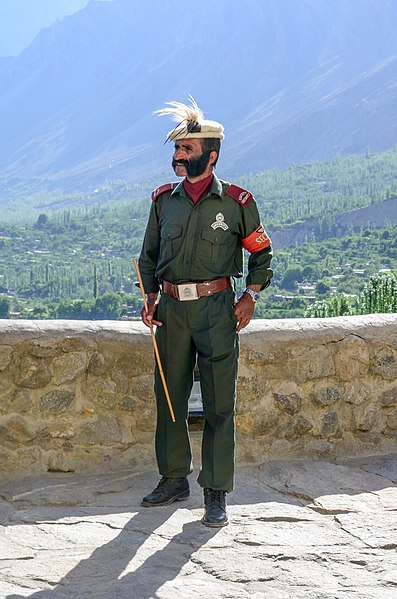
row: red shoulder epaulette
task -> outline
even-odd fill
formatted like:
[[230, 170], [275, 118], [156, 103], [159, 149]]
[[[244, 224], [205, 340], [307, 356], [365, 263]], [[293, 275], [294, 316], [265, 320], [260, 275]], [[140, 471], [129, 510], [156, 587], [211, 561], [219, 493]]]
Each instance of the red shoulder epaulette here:
[[153, 191], [151, 195], [152, 201], [156, 201], [160, 195], [164, 193], [173, 189], [176, 185], [176, 183], [167, 183], [160, 186]]
[[236, 185], [231, 184], [225, 193], [231, 197], [244, 207], [248, 206], [253, 198], [252, 194], [246, 190]]

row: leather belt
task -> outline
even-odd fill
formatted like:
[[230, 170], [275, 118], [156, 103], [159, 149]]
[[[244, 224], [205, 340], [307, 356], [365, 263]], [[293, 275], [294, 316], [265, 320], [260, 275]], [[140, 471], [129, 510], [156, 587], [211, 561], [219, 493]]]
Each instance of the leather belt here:
[[196, 282], [188, 282], [180, 284], [175, 284], [168, 282], [170, 281], [163, 280], [161, 285], [163, 293], [181, 301], [188, 301], [195, 300], [201, 297], [208, 296], [224, 290], [231, 287], [230, 277], [224, 277], [210, 281]]

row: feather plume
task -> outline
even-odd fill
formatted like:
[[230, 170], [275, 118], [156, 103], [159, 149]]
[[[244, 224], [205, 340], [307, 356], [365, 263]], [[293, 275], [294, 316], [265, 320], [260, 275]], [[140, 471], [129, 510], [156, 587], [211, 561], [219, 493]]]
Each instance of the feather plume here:
[[166, 103], [168, 107], [157, 110], [153, 113], [159, 116], [170, 116], [173, 120], [179, 124], [186, 123], [189, 130], [189, 123], [198, 124], [203, 121], [204, 117], [203, 113], [192, 96], [189, 94], [190, 105], [182, 104], [184, 103], [174, 101]]

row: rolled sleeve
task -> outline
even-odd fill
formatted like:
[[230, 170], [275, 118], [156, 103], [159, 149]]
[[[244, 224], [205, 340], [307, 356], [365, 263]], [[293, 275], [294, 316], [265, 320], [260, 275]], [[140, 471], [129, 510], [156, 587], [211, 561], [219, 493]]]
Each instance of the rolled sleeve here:
[[273, 255], [271, 246], [269, 246], [260, 251], [250, 254], [248, 262], [248, 272], [246, 280], [246, 285], [260, 285], [262, 290], [263, 289], [270, 285], [270, 281], [273, 275], [273, 271], [270, 266]]

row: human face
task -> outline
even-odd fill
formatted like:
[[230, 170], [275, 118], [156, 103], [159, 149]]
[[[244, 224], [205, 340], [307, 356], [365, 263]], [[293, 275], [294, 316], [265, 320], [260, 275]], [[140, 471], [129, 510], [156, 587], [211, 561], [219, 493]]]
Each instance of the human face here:
[[186, 177], [190, 181], [198, 181], [207, 177], [211, 174], [212, 170], [213, 156], [213, 152], [203, 152], [201, 140], [197, 138], [183, 140], [179, 140], [175, 142], [175, 146], [172, 164], [174, 170], [177, 176]]

